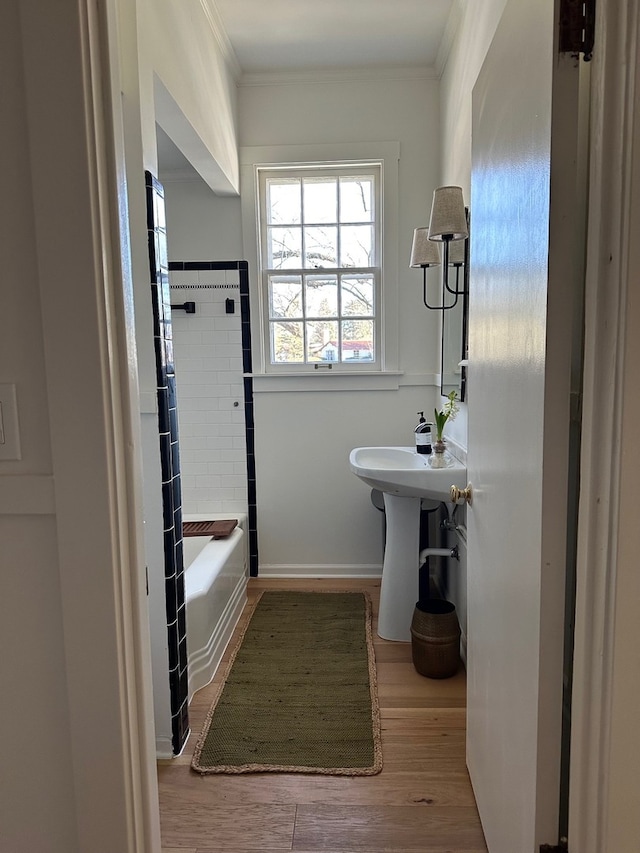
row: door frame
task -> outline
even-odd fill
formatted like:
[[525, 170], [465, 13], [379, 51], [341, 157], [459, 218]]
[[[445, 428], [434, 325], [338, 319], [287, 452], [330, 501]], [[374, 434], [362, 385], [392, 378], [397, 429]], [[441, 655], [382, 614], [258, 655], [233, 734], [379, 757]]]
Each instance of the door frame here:
[[154, 740], [149, 630], [143, 537], [140, 419], [123, 134], [118, 37], [118, 0], [82, 0], [74, 4], [52, 4], [46, 0], [25, 0], [20, 10], [25, 72], [25, 101], [30, 133], [31, 194], [33, 202], [46, 375], [63, 627], [66, 683], [78, 850], [100, 853], [158, 853], [161, 844]]
[[637, 235], [640, 231], [640, 93], [639, 80], [640, 16], [635, 0], [598, 0], [595, 49], [592, 72], [589, 213], [586, 282], [586, 304], [581, 487], [578, 532], [578, 558], [570, 780], [569, 829], [570, 849], [587, 853], [607, 853], [634, 847], [640, 835], [637, 776], [640, 753], [637, 736], [638, 676], [634, 648], [637, 644], [637, 603], [640, 599], [640, 575], [636, 567], [640, 541], [634, 502], [621, 500], [624, 494], [631, 496], [640, 465], [637, 430], [640, 407], [637, 390], [640, 329], [640, 311], [636, 292], [640, 253]]

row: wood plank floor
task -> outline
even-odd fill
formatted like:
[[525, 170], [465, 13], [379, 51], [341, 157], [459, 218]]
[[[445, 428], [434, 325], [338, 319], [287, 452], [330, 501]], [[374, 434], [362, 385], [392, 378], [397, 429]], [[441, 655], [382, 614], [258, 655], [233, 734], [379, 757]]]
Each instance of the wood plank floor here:
[[[337, 777], [294, 774], [256, 774], [236, 776], [201, 776], [190, 769], [191, 753], [211, 702], [216, 680], [194, 696], [190, 710], [191, 735], [183, 755], [170, 762], [160, 762], [158, 767], [163, 853], [274, 853], [288, 850], [297, 853], [349, 853], [354, 850], [369, 853], [487, 853], [465, 762], [465, 674], [463, 670], [450, 679], [434, 680], [420, 676], [412, 666], [410, 644], [386, 642], [374, 635], [382, 727], [383, 771], [374, 777]], [[366, 589], [371, 593], [374, 609], [374, 631], [379, 597], [379, 581], [304, 581], [251, 579], [248, 594], [251, 603], [263, 589]], [[247, 615], [243, 613], [237, 631], [246, 623]]]

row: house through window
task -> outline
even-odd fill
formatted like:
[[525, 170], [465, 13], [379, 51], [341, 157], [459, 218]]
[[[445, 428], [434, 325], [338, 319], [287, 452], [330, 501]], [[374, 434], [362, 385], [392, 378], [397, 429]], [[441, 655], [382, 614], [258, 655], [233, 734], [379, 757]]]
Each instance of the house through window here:
[[377, 368], [380, 362], [379, 344], [381, 271], [380, 199], [381, 165], [375, 164], [342, 166], [334, 164], [329, 167], [259, 169], [260, 247], [263, 304], [268, 364], [275, 370], [282, 366], [305, 371], [326, 363], [339, 368]]

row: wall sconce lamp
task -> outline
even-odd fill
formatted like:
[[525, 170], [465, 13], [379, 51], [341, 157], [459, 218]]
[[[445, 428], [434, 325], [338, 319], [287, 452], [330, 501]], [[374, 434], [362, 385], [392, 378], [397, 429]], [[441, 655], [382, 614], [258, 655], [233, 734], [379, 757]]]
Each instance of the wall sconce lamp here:
[[[459, 272], [464, 260], [464, 241], [468, 236], [468, 227], [461, 187], [446, 186], [435, 189], [434, 193], [429, 228], [415, 228], [410, 263], [410, 267], [421, 267], [423, 271], [423, 300], [426, 307], [432, 310], [447, 310], [453, 308], [464, 291], [459, 289]], [[429, 305], [427, 298], [426, 271], [429, 267], [441, 264], [437, 243], [443, 243], [442, 264], [442, 305]], [[449, 284], [449, 265], [456, 267], [456, 281], [454, 289]], [[454, 300], [450, 305], [445, 304], [446, 293], [454, 295]]]
[[426, 307], [435, 310], [442, 306], [429, 305], [427, 297], [427, 269], [431, 267], [440, 265], [440, 252], [438, 244], [429, 240], [429, 229], [426, 227], [420, 227], [415, 229], [413, 239], [410, 263], [410, 268], [422, 268], [423, 272], [423, 300]]

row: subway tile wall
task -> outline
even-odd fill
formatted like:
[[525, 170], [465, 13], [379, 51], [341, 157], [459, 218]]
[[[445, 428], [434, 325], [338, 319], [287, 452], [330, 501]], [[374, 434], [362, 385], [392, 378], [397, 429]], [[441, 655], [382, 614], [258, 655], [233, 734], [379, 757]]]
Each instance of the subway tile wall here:
[[[178, 390], [178, 410], [181, 451], [183, 509], [185, 513], [245, 514], [247, 518], [250, 574], [255, 577], [258, 572], [258, 554], [253, 401], [248, 265], [247, 261], [174, 261], [169, 263], [172, 303], [174, 356]], [[181, 307], [186, 302], [195, 302], [195, 313], [189, 313]]]
[[172, 312], [174, 357], [177, 386], [181, 460], [183, 513], [247, 513], [247, 468], [239, 270], [176, 270], [172, 262], [170, 269], [170, 289], [172, 306], [195, 301], [196, 314], [174, 307]]

